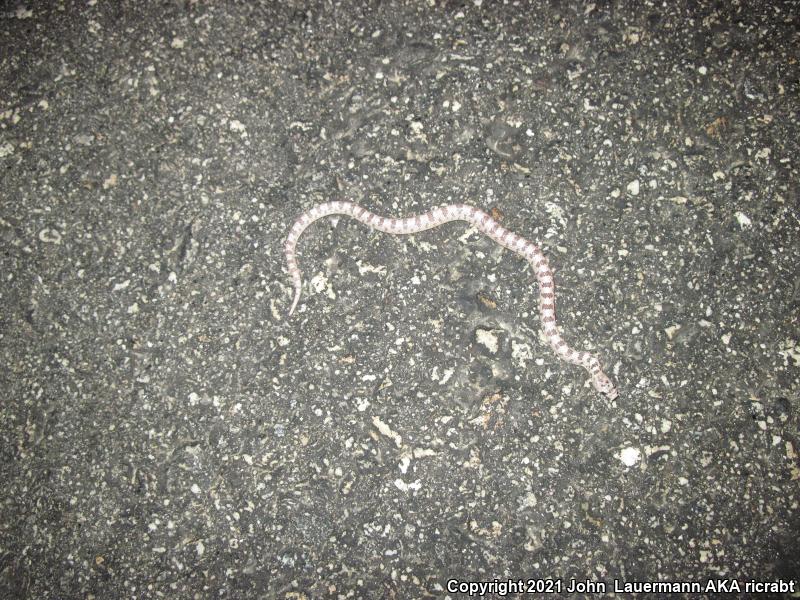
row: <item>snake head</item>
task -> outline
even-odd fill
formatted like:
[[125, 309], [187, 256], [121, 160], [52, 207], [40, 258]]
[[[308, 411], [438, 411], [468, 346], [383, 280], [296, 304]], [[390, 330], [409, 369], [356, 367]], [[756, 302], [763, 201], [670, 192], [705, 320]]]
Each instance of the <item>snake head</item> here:
[[618, 396], [618, 392], [611, 380], [601, 371], [592, 376], [592, 384], [597, 391], [607, 396], [608, 400], [615, 400]]

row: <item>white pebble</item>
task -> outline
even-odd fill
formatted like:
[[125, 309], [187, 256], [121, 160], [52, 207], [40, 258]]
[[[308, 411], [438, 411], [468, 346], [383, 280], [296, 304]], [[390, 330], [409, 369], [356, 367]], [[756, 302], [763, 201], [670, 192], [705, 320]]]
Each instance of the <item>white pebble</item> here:
[[632, 447], [627, 447], [620, 451], [617, 456], [625, 465], [629, 467], [634, 465], [640, 461], [641, 457], [641, 453], [639, 449]]
[[734, 215], [736, 218], [739, 224], [743, 229], [752, 227], [752, 222], [750, 218], [741, 211], [736, 211]]
[[476, 330], [476, 338], [477, 342], [484, 346], [493, 354], [497, 353], [499, 346], [498, 338], [491, 331], [480, 329]]

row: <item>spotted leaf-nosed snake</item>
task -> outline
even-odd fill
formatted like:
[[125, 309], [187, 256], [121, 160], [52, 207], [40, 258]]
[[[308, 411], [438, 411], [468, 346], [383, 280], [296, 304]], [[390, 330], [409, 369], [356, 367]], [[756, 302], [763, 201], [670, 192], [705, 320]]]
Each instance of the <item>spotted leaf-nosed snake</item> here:
[[469, 205], [455, 204], [439, 207], [423, 214], [397, 219], [379, 216], [354, 203], [343, 201], [321, 203], [299, 216], [289, 231], [285, 244], [285, 254], [294, 289], [294, 296], [289, 315], [293, 313], [301, 297], [302, 278], [295, 252], [297, 242], [305, 229], [315, 221], [329, 215], [348, 215], [376, 230], [392, 234], [413, 234], [453, 221], [462, 220], [470, 223], [500, 245], [517, 253], [527, 260], [535, 270], [540, 287], [539, 298], [540, 315], [544, 333], [554, 351], [560, 359], [584, 368], [589, 372], [594, 388], [612, 401], [619, 395], [610, 378], [603, 373], [599, 359], [586, 352], [580, 352], [570, 348], [562, 338], [556, 323], [555, 308], [554, 279], [546, 258], [536, 245], [505, 228], [487, 213]]

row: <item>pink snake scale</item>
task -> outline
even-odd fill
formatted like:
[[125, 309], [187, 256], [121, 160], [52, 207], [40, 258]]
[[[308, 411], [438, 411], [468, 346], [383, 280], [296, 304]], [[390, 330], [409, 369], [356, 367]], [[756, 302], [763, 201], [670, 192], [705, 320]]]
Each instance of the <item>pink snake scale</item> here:
[[511, 250], [525, 258], [533, 266], [540, 286], [539, 299], [540, 315], [544, 333], [557, 356], [562, 360], [582, 367], [589, 372], [594, 388], [612, 401], [619, 395], [612, 381], [603, 372], [598, 358], [586, 352], [579, 352], [569, 347], [563, 339], [556, 324], [555, 308], [554, 279], [545, 256], [536, 245], [505, 228], [487, 213], [472, 206], [461, 204], [446, 205], [422, 214], [400, 219], [379, 216], [354, 203], [343, 201], [321, 203], [299, 216], [289, 231], [285, 244], [285, 255], [295, 294], [288, 314], [293, 315], [301, 296], [302, 276], [296, 259], [296, 245], [304, 230], [313, 222], [329, 215], [347, 215], [376, 230], [392, 234], [411, 234], [421, 232], [452, 221], [467, 221], [500, 245]]

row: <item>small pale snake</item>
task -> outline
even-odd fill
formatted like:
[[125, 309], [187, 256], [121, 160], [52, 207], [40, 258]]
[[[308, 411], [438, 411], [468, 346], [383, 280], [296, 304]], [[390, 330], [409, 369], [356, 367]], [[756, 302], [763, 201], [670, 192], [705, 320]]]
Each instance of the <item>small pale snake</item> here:
[[598, 358], [586, 352], [579, 352], [569, 347], [563, 339], [556, 324], [555, 308], [554, 279], [545, 256], [536, 245], [505, 228], [487, 213], [472, 206], [461, 204], [455, 204], [439, 207], [423, 214], [398, 219], [379, 216], [354, 203], [343, 201], [321, 203], [299, 216], [289, 231], [285, 244], [285, 255], [294, 290], [294, 296], [289, 315], [293, 313], [301, 297], [302, 277], [296, 258], [296, 245], [304, 230], [315, 221], [329, 215], [348, 215], [374, 229], [391, 234], [412, 234], [436, 227], [445, 223], [459, 220], [468, 222], [499, 244], [519, 254], [529, 262], [535, 271], [539, 286], [539, 308], [543, 331], [556, 355], [562, 360], [582, 367], [589, 372], [594, 388], [612, 401], [619, 395], [613, 383], [603, 372]]

